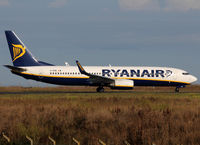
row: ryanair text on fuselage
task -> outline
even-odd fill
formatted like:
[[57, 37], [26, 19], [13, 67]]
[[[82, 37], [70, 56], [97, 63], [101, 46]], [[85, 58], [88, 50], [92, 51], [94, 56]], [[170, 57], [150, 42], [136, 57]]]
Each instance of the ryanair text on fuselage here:
[[107, 77], [111, 77], [112, 73], [114, 76], [115, 77], [169, 77], [172, 73], [172, 71], [170, 70], [142, 70], [136, 69], [138, 70], [130, 69], [131, 70], [123, 69], [103, 69], [102, 72], [102, 76]]

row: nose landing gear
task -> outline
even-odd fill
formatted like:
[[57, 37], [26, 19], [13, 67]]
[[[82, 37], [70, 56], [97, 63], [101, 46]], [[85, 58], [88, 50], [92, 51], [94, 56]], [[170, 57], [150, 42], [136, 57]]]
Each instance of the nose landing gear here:
[[179, 88], [185, 88], [185, 85], [181, 86], [176, 86], [175, 91], [176, 92], [178, 93], [179, 91], [180, 93]]
[[104, 92], [104, 90], [103, 86], [100, 86], [95, 90], [100, 93]]

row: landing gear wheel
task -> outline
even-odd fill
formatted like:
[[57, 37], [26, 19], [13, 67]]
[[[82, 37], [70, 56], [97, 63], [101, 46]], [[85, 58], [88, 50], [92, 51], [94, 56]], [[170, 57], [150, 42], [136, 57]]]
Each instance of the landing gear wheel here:
[[175, 92], [178, 93], [179, 91], [179, 87], [176, 87]]
[[102, 87], [98, 87], [96, 90], [96, 91], [102, 93], [100, 92], [104, 92], [104, 88]]

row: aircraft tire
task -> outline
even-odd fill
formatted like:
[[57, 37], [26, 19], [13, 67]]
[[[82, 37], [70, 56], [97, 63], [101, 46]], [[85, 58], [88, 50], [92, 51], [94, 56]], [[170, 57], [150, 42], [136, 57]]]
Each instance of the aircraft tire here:
[[176, 87], [175, 90], [176, 93], [179, 93], [179, 87]]
[[104, 88], [103, 87], [99, 87], [95, 90], [100, 93], [104, 92]]

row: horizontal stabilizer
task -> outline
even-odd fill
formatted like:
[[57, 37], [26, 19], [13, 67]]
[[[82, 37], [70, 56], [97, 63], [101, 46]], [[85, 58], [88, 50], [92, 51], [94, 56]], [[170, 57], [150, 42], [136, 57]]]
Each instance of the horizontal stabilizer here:
[[3, 65], [6, 67], [12, 70], [13, 71], [17, 71], [21, 72], [26, 71], [26, 69], [13, 66], [7, 65]]

